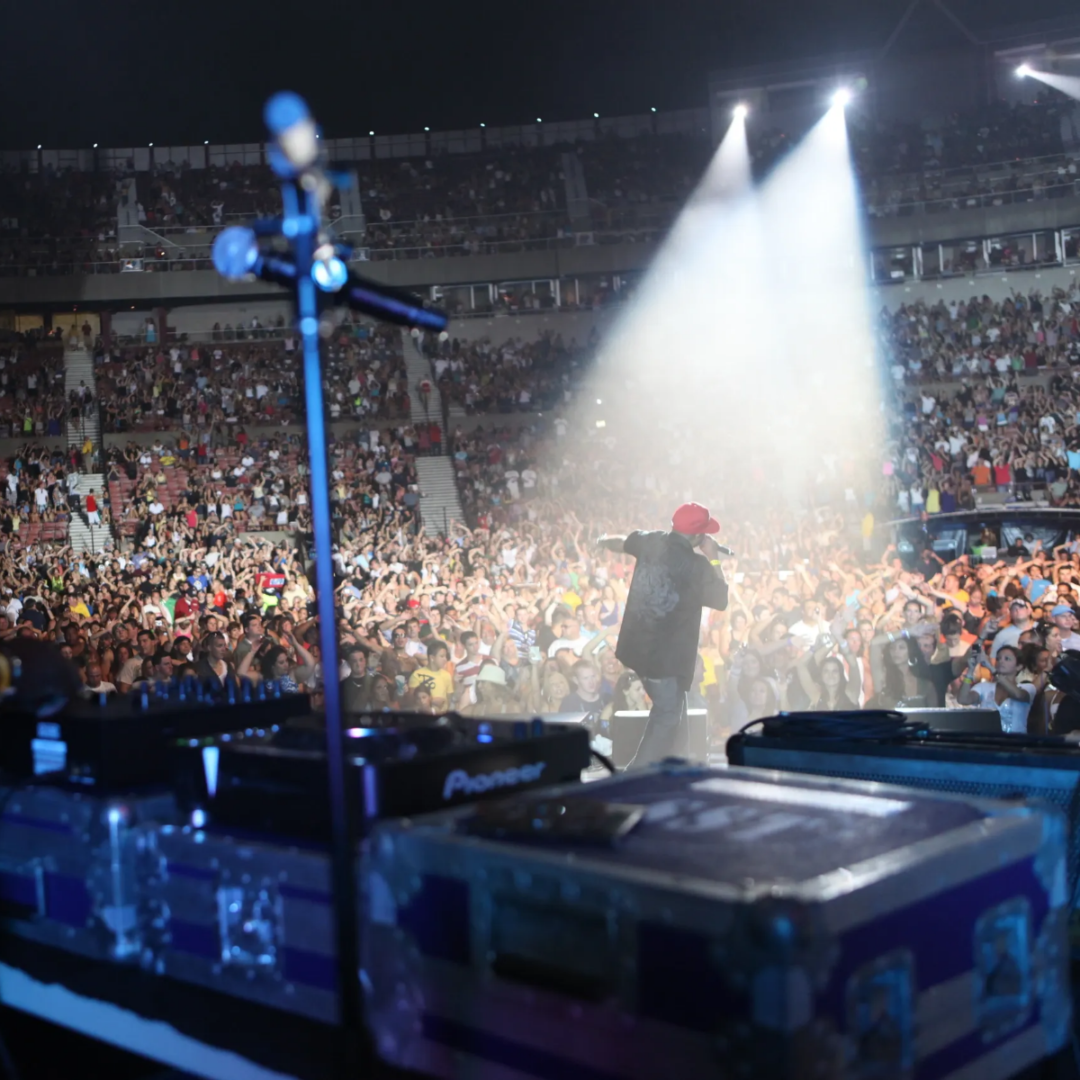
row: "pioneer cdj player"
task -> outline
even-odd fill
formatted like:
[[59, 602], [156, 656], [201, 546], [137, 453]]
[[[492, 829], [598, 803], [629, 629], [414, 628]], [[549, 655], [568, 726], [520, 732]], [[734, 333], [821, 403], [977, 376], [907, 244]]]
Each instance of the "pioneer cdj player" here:
[[[420, 814], [526, 788], [575, 781], [590, 762], [589, 732], [585, 724], [549, 724], [539, 718], [526, 721], [479, 720], [452, 714], [442, 717], [401, 714], [377, 714], [348, 730], [349, 798], [355, 833], [363, 836], [373, 819]], [[174, 787], [186, 812], [202, 811], [216, 830], [238, 828], [263, 835], [320, 838], [329, 837], [329, 805], [325, 795], [325, 731], [305, 726], [258, 733], [236, 732], [221, 736], [173, 740], [177, 767]]]
[[262, 683], [255, 687], [245, 681], [230, 680], [223, 691], [213, 693], [193, 679], [146, 685], [126, 695], [99, 700], [72, 700], [60, 711], [45, 718], [8, 704], [0, 730], [0, 766], [11, 779], [27, 780], [48, 777], [99, 792], [118, 791], [167, 783], [171, 776], [169, 745], [180, 736], [193, 737], [234, 730], [269, 730], [311, 712], [307, 695], [281, 694], [273, 684]]

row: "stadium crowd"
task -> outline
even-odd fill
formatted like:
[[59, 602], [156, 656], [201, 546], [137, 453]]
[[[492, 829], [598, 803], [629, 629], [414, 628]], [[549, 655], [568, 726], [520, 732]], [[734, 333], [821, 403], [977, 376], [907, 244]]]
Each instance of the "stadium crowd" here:
[[[972, 555], [945, 562], [928, 547], [905, 556], [879, 541], [874, 518], [947, 514], [991, 493], [1080, 507], [1080, 296], [1076, 288], [930, 305], [919, 302], [881, 313], [876, 328], [888, 366], [885, 437], [875, 460], [819, 462], [798, 503], [786, 498], [767, 453], [720, 483], [690, 431], [657, 421], [658, 455], [643, 456], [631, 424], [589, 425], [575, 411], [588, 385], [586, 358], [595, 347], [546, 332], [532, 340], [424, 342], [444, 402], [493, 421], [448, 435], [450, 453], [467, 521], [451, 523], [446, 537], [424, 529], [415, 457], [442, 449], [439, 422], [409, 423], [411, 399], [399, 332], [345, 321], [328, 341], [325, 383], [330, 418], [357, 425], [330, 446], [343, 691], [349, 710], [400, 708], [498, 713], [614, 710], [648, 705], [642, 682], [613, 655], [633, 563], [594, 546], [595, 537], [638, 525], [664, 528], [674, 507], [691, 494], [723, 516], [725, 542], [754, 555], [724, 560], [732, 602], [703, 621], [693, 698], [708, 707], [714, 740], [779, 708], [982, 704], [999, 709], [1006, 730], [1054, 731], [1058, 700], [1045, 675], [1061, 650], [1080, 646], [1080, 545], [1045, 551], [1040, 540], [986, 535]], [[217, 326], [208, 344], [128, 342], [109, 355], [97, 348], [97, 393], [64, 394], [59, 353], [18, 348], [0, 355], [0, 422], [27, 441], [0, 469], [0, 638], [31, 635], [51, 639], [77, 664], [91, 693], [190, 672], [206, 679], [265, 678], [318, 695], [323, 682], [307, 563], [311, 531], [305, 447], [281, 426], [302, 418], [296, 339], [287, 327]], [[480, 245], [558, 237], [563, 184], [557, 154], [549, 148], [363, 164], [361, 182], [373, 237], [387, 249], [480, 250]], [[940, 171], [1061, 152], [1061, 117], [1057, 105], [953, 119], [937, 127], [854, 129], [859, 170], [887, 186], [894, 209], [906, 202], [917, 174], [919, 198], [931, 198]], [[626, 223], [641, 209], [684, 200], [703, 166], [695, 139], [644, 135], [636, 140], [603, 139], [577, 148], [607, 223]], [[139, 191], [147, 224], [200, 228], [271, 208], [272, 179], [255, 169], [191, 170], [165, 165]], [[32, 441], [56, 435], [95, 405], [106, 433], [155, 432], [155, 442], [54, 451]], [[0, 230], [25, 240], [56, 192], [45, 176], [16, 184], [20, 217], [0, 222]], [[103, 552], [76, 552], [65, 544], [72, 513], [109, 534]], [[114, 211], [104, 190], [77, 187], [66, 222]], [[759, 169], [786, 148], [782, 132], [751, 140]], [[106, 474], [104, 491], [83, 490], [81, 475], [95, 461]], [[1047, 166], [1063, 185], [1073, 176], [1065, 159]], [[513, 425], [493, 418], [514, 413], [544, 414]], [[495, 233], [475, 221], [484, 214], [503, 215]], [[1020, 190], [1021, 172], [989, 180]]]
[[[213, 427], [281, 425], [303, 418], [299, 335], [284, 331], [280, 337], [268, 338], [258, 327], [248, 327], [237, 342], [235, 329], [215, 330], [211, 342], [203, 344], [128, 345], [106, 355], [100, 351], [97, 379], [103, 431], [109, 433], [182, 429], [189, 433], [200, 428], [206, 436]], [[347, 319], [340, 324], [325, 350], [324, 387], [331, 419], [408, 418], [411, 404], [399, 332]]]
[[581, 375], [584, 358], [596, 346], [595, 330], [586, 342], [579, 344], [575, 338], [565, 343], [560, 333], [542, 332], [532, 342], [515, 337], [497, 344], [486, 338], [470, 342], [451, 337], [443, 341], [426, 337], [423, 343], [425, 353], [431, 361], [440, 392], [445, 400], [461, 405], [467, 414], [547, 411], [570, 401]]
[[[355, 161], [366, 226], [364, 245], [371, 260], [477, 254], [578, 242], [577, 233], [591, 231], [595, 242], [635, 241], [666, 228], [705, 170], [713, 149], [707, 135], [641, 133], [629, 139], [597, 130], [595, 139], [551, 147], [503, 146], [451, 153], [434, 148], [407, 157]], [[208, 257], [206, 232], [241, 218], [277, 212], [280, 195], [269, 167], [236, 162], [194, 170], [186, 162], [154, 161], [152, 171], [137, 173], [137, 220], [170, 242], [152, 238], [141, 248], [117, 246], [118, 185], [135, 167], [95, 173], [53, 169], [0, 173], [0, 274], [45, 274], [119, 271], [122, 257], [147, 259], [143, 269], [198, 268]], [[996, 105], [913, 124], [873, 120], [854, 110], [849, 118], [849, 137], [871, 215], [880, 216], [1037, 200], [1076, 192], [1075, 150], [1080, 143], [1080, 119], [1073, 101], [1050, 90], [1036, 105]], [[747, 130], [755, 172], [766, 173], [797, 141], [799, 131], [751, 124]], [[561, 154], [578, 154], [589, 197], [589, 222], [569, 222]], [[329, 210], [335, 218], [342, 212], [335, 194]]]
[[0, 170], [0, 275], [25, 274], [42, 275], [91, 271], [100, 258], [102, 250], [116, 247], [118, 193], [116, 187], [117, 176], [111, 173], [49, 167], [37, 172]]
[[81, 452], [73, 451], [67, 453], [28, 441], [9, 458], [0, 461], [0, 543], [9, 548], [33, 543], [66, 539], [73, 495], [77, 494], [80, 483]]
[[[613, 651], [633, 563], [594, 547], [596, 535], [628, 523], [661, 525], [681, 494], [667, 476], [617, 477], [602, 463], [612, 487], [597, 489], [592, 476], [596, 437], [525, 430], [521, 435], [497, 431], [456, 435], [455, 462], [473, 477], [468, 502], [475, 526], [454, 523], [448, 537], [427, 535], [418, 518], [415, 473], [403, 440], [340, 442], [332, 447], [342, 680], [349, 709], [405, 707], [428, 711], [455, 707], [474, 712], [584, 711], [605, 714], [647, 703], [640, 680], [620, 666]], [[893, 546], [875, 552], [862, 508], [842, 505], [815, 511], [774, 510], [743, 525], [734, 513], [724, 538], [753, 557], [724, 560], [732, 594], [729, 609], [704, 619], [693, 699], [709, 708], [714, 739], [778, 708], [981, 704], [998, 707], [1009, 730], [1052, 730], [1057, 698], [1045, 680], [1048, 667], [1063, 648], [1076, 647], [1080, 549], [1076, 543], [1049, 553], [1030, 538], [1002, 551], [945, 563], [928, 548], [903, 563]], [[322, 676], [304, 553], [281, 536], [291, 525], [303, 539], [307, 528], [303, 457], [288, 439], [273, 441], [252, 465], [247, 487], [193, 483], [168, 507], [152, 487], [154, 466], [120, 455], [136, 472], [132, 542], [92, 555], [40, 544], [13, 544], [5, 528], [0, 559], [0, 634], [50, 637], [78, 665], [93, 693], [177, 674], [274, 678], [317, 694]], [[63, 490], [63, 462], [30, 449], [17, 476], [18, 493]], [[551, 466], [552, 442], [578, 467]], [[241, 489], [245, 509], [226, 509]], [[243, 526], [273, 533], [243, 535]]]
[[[613, 650], [633, 563], [593, 547], [595, 536], [636, 524], [662, 526], [689, 486], [723, 511], [725, 540], [754, 557], [725, 560], [732, 603], [703, 622], [694, 700], [708, 707], [714, 740], [779, 707], [994, 703], [1010, 729], [1052, 730], [1057, 700], [1045, 674], [1056, 653], [1074, 645], [1080, 560], [1077, 545], [1045, 553], [1037, 541], [1016, 542], [1008, 552], [944, 563], [928, 549], [902, 563], [895, 549], [875, 550], [872, 509], [827, 478], [803, 508], [787, 506], [753, 473], [720, 493], [706, 466], [687, 466], [675, 478], [662, 459], [646, 470], [627, 467], [623, 431], [576, 424], [560, 413], [543, 424], [453, 432], [450, 448], [469, 522], [452, 524], [449, 537], [429, 535], [421, 525], [414, 459], [421, 446], [415, 428], [358, 433], [331, 446], [342, 649], [340, 676], [349, 708], [461, 709], [474, 712], [584, 711], [604, 714], [648, 704], [640, 681], [617, 662]], [[177, 674], [274, 678], [318, 694], [321, 677], [312, 593], [302, 562], [310, 532], [303, 451], [294, 435], [250, 438], [240, 426], [199, 448], [171, 435], [110, 453], [107, 492], [96, 493], [99, 518], [122, 538], [96, 556], [14, 537], [9, 525], [28, 509], [44, 522], [67, 513], [67, 463], [61, 455], [27, 447], [5, 471], [0, 634], [51, 636], [77, 664], [93, 692]], [[680, 433], [661, 428], [660, 437], [678, 455]]]
[[63, 351], [59, 342], [38, 342], [32, 339], [27, 343], [0, 350], [0, 437], [21, 437], [30, 438], [60, 435], [66, 422], [77, 407], [65, 394]]

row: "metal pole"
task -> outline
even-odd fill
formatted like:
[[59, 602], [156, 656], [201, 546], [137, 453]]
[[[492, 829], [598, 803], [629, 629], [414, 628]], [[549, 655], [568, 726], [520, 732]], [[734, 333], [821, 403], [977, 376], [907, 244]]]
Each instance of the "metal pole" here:
[[341, 1028], [340, 1065], [343, 1077], [354, 1076], [359, 1066], [359, 1018], [360, 1010], [358, 917], [355, 858], [346, 794], [346, 769], [340, 699], [332, 552], [332, 524], [328, 480], [327, 445], [320, 354], [319, 324], [316, 291], [311, 272], [319, 215], [313, 194], [294, 188], [304, 200], [294, 244], [297, 267], [297, 305], [303, 348], [306, 414], [309, 449], [312, 518], [315, 552], [315, 570], [326, 723], [327, 757], [332, 833], [332, 875], [335, 897], [339, 1016]]
[[877, 58], [878, 62], [885, 59], [910, 19], [914, 12], [920, 4], [922, 0], [912, 0], [899, 21], [894, 28], [886, 42], [882, 48]]
[[[336, 968], [339, 1009], [338, 1074], [343, 1080], [357, 1080], [364, 1046], [360, 1019], [359, 936], [355, 855], [348, 801], [348, 777], [340, 697], [332, 543], [332, 512], [328, 480], [327, 437], [320, 358], [319, 303], [313, 268], [319, 267], [322, 290], [336, 292], [350, 279], [344, 262], [349, 252], [321, 235], [321, 193], [327, 178], [340, 187], [340, 178], [322, 171], [316, 141], [318, 134], [306, 105], [295, 93], [283, 92], [269, 99], [264, 115], [277, 144], [267, 148], [272, 167], [282, 180], [282, 218], [258, 221], [250, 228], [227, 228], [214, 241], [213, 260], [223, 277], [240, 281], [253, 274], [286, 287], [294, 295], [302, 344], [310, 470], [311, 509], [327, 742], [326, 751], [331, 820], [331, 863], [336, 929]], [[357, 279], [348, 295], [349, 306], [376, 311], [378, 317], [406, 325], [423, 324], [443, 329], [447, 320], [441, 312], [425, 313], [411, 296], [383, 294], [376, 285]], [[284, 262], [258, 246], [258, 236], [283, 236], [292, 243], [292, 258]], [[333, 259], [321, 251], [324, 246], [333, 249]]]

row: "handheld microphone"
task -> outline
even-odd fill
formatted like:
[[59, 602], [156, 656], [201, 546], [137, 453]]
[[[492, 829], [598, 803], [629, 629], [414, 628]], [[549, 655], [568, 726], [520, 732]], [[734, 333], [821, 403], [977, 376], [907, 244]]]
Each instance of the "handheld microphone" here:
[[[344, 304], [357, 311], [394, 324], [442, 332], [448, 324], [448, 317], [442, 311], [423, 307], [421, 300], [411, 293], [365, 279], [349, 270], [341, 259], [336, 256], [326, 261], [315, 263], [312, 275], [319, 288], [330, 295], [334, 304]], [[248, 227], [234, 226], [223, 230], [214, 241], [212, 255], [215, 267], [224, 278], [236, 281], [253, 275], [265, 281], [291, 288], [296, 285], [297, 269], [293, 255], [260, 250], [255, 232]]]
[[727, 557], [735, 557], [735, 552], [730, 548], [720, 544], [716, 544], [716, 548], [721, 555]]

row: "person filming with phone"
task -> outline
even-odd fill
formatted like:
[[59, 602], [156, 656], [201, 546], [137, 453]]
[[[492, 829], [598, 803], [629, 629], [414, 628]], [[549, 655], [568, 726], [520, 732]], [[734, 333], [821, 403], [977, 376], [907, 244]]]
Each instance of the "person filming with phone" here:
[[631, 555], [637, 560], [627, 599], [616, 651], [616, 658], [639, 675], [653, 704], [641, 743], [629, 768], [646, 765], [673, 754], [686, 754], [688, 740], [687, 695], [694, 677], [703, 606], [721, 611], [727, 608], [728, 587], [720, 566], [722, 551], [713, 538], [720, 526], [705, 507], [693, 502], [681, 505], [673, 515], [671, 532], [635, 531], [626, 536], [600, 536], [597, 548]]
[[[1028, 714], [1038, 688], [1032, 683], [1019, 683], [1018, 678], [1020, 665], [1019, 652], [1013, 645], [1006, 644], [997, 649], [995, 660], [990, 659], [981, 646], [972, 649], [966, 672], [961, 681], [958, 697], [960, 705], [996, 709], [1000, 712], [1002, 729], [1005, 733], [1027, 733]], [[976, 672], [980, 666], [993, 670], [994, 678], [987, 681], [975, 682]]]

